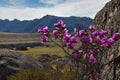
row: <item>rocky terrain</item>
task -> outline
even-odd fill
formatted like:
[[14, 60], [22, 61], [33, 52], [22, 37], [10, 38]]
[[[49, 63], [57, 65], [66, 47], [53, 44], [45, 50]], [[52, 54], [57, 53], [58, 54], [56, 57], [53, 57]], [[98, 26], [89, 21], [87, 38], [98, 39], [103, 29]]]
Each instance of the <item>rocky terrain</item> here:
[[7, 80], [7, 76], [11, 74], [16, 72], [17, 71], [24, 69], [31, 68], [44, 69], [45, 67], [45, 65], [43, 63], [39, 62], [31, 57], [27, 55], [26, 55], [13, 51], [9, 50], [11, 51], [7, 51], [0, 53], [0, 80]]
[[26, 69], [33, 69], [48, 70], [58, 70], [62, 72], [67, 71], [75, 71], [76, 68], [74, 64], [72, 64], [72, 60], [71, 59], [67, 57], [65, 58], [59, 57], [56, 55], [52, 55], [44, 54], [40, 56], [37, 60], [35, 59], [34, 59], [28, 55], [23, 54], [15, 51], [13, 50], [6, 50], [8, 51], [0, 52], [0, 72], [1, 70], [0, 74], [1, 72], [0, 76], [0, 80], [7, 80], [7, 77], [12, 74], [21, 70]]
[[[7, 76], [17, 71], [27, 68], [31, 68], [46, 69], [50, 68], [52, 69], [56, 69], [58, 68], [64, 71], [65, 70], [70, 71], [75, 69], [75, 65], [70, 63], [73, 61], [68, 58], [62, 58], [55, 55], [41, 55], [41, 57], [37, 60], [36, 60], [31, 57], [27, 55], [26, 55], [13, 51], [9, 50], [11, 51], [7, 51], [0, 53], [0, 80], [6, 80], [6, 76]], [[112, 0], [106, 4], [104, 8], [100, 11], [98, 13], [95, 18], [93, 22], [93, 25], [97, 27], [95, 28], [102, 29], [109, 29], [113, 32], [110, 33], [119, 32], [120, 32], [120, 0]], [[120, 40], [116, 42], [116, 44], [108, 50], [102, 52], [104, 56], [103, 56], [101, 64], [105, 64], [102, 67], [100, 78], [102, 78], [99, 80], [120, 80]], [[64, 69], [65, 68], [67, 69]]]
[[[97, 27], [99, 29], [110, 29], [112, 34], [116, 32], [120, 32], [120, 0], [110, 0], [112, 1], [108, 2], [102, 10], [98, 12], [93, 22], [93, 25]], [[104, 55], [103, 60], [101, 64], [110, 63], [104, 67], [101, 72], [102, 72], [101, 77], [102, 80], [120, 80], [120, 56], [119, 58], [120, 54], [120, 39], [112, 48], [106, 51], [102, 51], [104, 52]], [[111, 62], [111, 63], [108, 62], [112, 61]]]

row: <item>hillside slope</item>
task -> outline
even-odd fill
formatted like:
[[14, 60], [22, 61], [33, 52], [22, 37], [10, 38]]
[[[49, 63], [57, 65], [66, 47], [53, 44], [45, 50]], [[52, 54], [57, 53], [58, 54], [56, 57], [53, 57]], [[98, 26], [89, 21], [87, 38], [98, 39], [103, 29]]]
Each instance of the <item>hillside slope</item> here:
[[6, 20], [8, 19], [4, 20], [0, 20], [0, 31], [5, 32], [11, 32], [24, 33], [37, 32], [38, 27], [42, 27], [47, 26], [51, 29], [49, 30], [53, 30], [54, 28], [54, 22], [55, 24], [58, 20], [62, 20], [66, 23], [64, 24], [67, 24], [67, 28], [68, 26], [70, 31], [71, 30], [75, 27], [80, 27], [82, 29], [87, 29], [90, 24], [91, 26], [92, 20], [93, 19], [86, 17], [73, 17], [75, 16], [67, 17], [60, 17], [48, 15], [45, 16], [40, 19], [28, 20], [20, 21], [16, 19], [12, 21]]

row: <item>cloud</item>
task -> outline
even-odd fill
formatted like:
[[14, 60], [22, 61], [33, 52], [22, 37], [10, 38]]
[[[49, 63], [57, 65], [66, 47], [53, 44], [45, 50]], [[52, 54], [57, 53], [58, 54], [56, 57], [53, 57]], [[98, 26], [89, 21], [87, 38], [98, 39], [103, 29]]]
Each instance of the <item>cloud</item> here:
[[16, 7], [21, 8], [32, 7], [36, 8], [34, 7], [40, 7], [40, 6], [44, 7], [45, 6], [41, 3], [39, 3], [39, 0], [0, 0], [0, 6], [3, 7]]
[[26, 0], [1, 0], [0, 3], [1, 8], [3, 6], [9, 7], [7, 6], [12, 6], [16, 5], [16, 6], [21, 4]]
[[[46, 2], [42, 2], [45, 3], [47, 5], [51, 4], [55, 6], [49, 7], [45, 7], [41, 6], [37, 7], [20, 7], [22, 8], [16, 7], [0, 7], [1, 14], [0, 17], [2, 19], [14, 19], [16, 18], [22, 20], [26, 19], [28, 20], [36, 18], [40, 18], [46, 15], [47, 14], [53, 15], [66, 17], [71, 16], [77, 16], [81, 17], [85, 16], [89, 17], [94, 18], [95, 14], [102, 8], [103, 8], [106, 3], [107, 2], [111, 0], [65, 0], [67, 1], [63, 0], [44, 0]], [[10, 4], [16, 4], [16, 2], [12, 2], [13, 1], [15, 0], [12, 0], [11, 1], [12, 3]], [[62, 1], [61, 4], [59, 4], [60, 2], [58, 1]], [[42, 0], [40, 0], [42, 1], [44, 1]], [[21, 3], [23, 3], [22, 1]], [[17, 1], [19, 0], [16, 0]], [[55, 2], [52, 2], [53, 1]]]
[[3, 15], [0, 15], [1, 20], [2, 19], [8, 19], [12, 20], [16, 18], [22, 20], [26, 19], [24, 20], [30, 20], [36, 18], [40, 18], [45, 15], [46, 12], [47, 14], [47, 10], [42, 8], [23, 8], [25, 9], [21, 8], [17, 9], [19, 8], [10, 8], [12, 7], [8, 8], [4, 7], [0, 7], [1, 13]]
[[66, 0], [39, 0], [40, 3], [43, 3], [49, 5], [56, 5], [61, 3], [65, 1]]
[[25, 2], [22, 0], [8, 0], [9, 4], [13, 5], [17, 5], [18, 3], [21, 4], [21, 2]]

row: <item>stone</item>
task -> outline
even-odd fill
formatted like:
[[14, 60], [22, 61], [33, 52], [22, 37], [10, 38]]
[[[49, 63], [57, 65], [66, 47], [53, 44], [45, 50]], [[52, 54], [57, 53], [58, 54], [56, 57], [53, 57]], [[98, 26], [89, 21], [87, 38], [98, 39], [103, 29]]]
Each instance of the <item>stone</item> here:
[[43, 63], [52, 61], [56, 59], [61, 58], [59, 56], [55, 55], [43, 54], [41, 54], [38, 60]]
[[46, 66], [42, 63], [36, 60], [29, 56], [12, 50], [8, 50], [10, 51], [5, 51], [1, 53], [0, 54], [0, 80], [7, 80], [7, 76], [16, 72], [23, 69], [33, 68], [38, 69], [44, 69], [45, 67]]
[[[98, 12], [94, 20], [93, 19], [93, 24], [91, 25], [94, 25], [97, 29], [101, 30], [99, 29], [109, 29], [111, 30], [111, 34], [115, 33], [116, 32], [120, 32], [120, 0], [111, 0], [111, 1], [107, 3], [103, 9]], [[104, 66], [104, 67], [101, 72], [101, 79], [104, 80], [120, 80], [120, 63], [116, 63], [116, 62], [120, 62], [120, 60], [118, 59], [117, 60], [119, 61], [115, 61], [113, 60], [117, 58], [119, 58], [120, 55], [120, 40], [116, 42], [109, 50], [105, 51], [103, 51], [104, 57], [103, 56], [101, 64], [105, 64], [109, 62], [112, 62], [108, 64]]]

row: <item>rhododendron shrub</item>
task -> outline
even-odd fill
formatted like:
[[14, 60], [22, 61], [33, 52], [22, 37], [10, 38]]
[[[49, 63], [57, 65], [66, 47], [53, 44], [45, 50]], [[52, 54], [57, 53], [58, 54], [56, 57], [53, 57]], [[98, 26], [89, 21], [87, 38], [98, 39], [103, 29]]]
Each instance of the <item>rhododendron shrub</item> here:
[[[44, 42], [48, 42], [50, 40], [52, 41], [61, 48], [63, 49], [66, 54], [72, 58], [75, 62], [80, 63], [84, 66], [86, 70], [85, 76], [87, 76], [88, 79], [86, 80], [95, 80], [99, 78], [100, 72], [100, 63], [102, 55], [101, 51], [105, 49], [107, 49], [111, 47], [119, 38], [120, 40], [120, 33], [115, 33], [111, 36], [110, 30], [98, 30], [93, 26], [89, 26], [89, 29], [87, 30], [80, 30], [76, 28], [74, 28], [73, 32], [69, 32], [67, 29], [67, 27], [62, 20], [61, 20], [54, 24], [55, 28], [56, 29], [51, 32], [48, 27], [40, 28], [39, 27], [38, 32], [42, 34], [41, 40], [42, 44]], [[56, 39], [54, 40], [51, 37], [51, 33], [54, 37]], [[58, 40], [62, 43], [59, 44], [58, 42], [54, 41], [57, 40]], [[99, 54], [100, 56], [98, 56]]]

